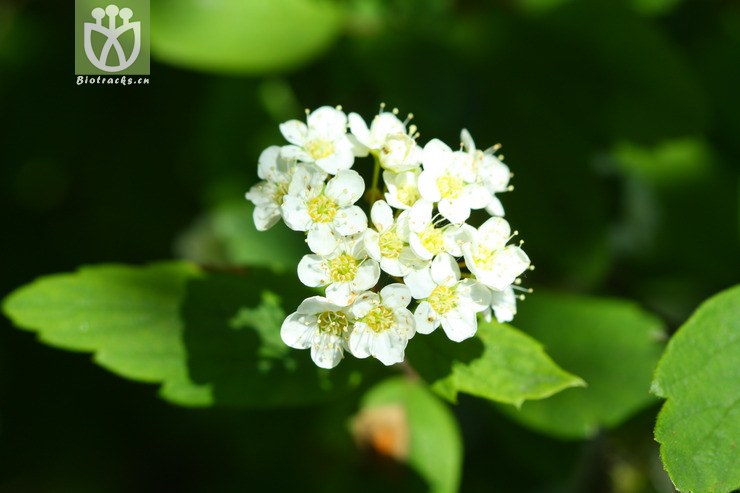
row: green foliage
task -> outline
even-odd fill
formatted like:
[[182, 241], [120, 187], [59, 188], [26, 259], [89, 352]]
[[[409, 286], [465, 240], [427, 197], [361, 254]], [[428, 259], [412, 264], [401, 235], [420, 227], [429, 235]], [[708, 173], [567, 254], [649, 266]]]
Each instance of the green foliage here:
[[194, 0], [162, 0], [151, 4], [152, 35], [151, 44], [153, 55], [168, 63], [206, 71], [256, 74], [292, 68], [315, 57], [328, 47], [341, 27], [343, 12], [339, 4], [330, 0], [223, 0], [216, 2], [205, 2]]
[[538, 291], [521, 304], [516, 320], [519, 327], [542, 343], [552, 357], [566, 369], [579, 375], [588, 383], [586, 387], [568, 389], [546, 400], [526, 402], [518, 411], [502, 405], [502, 410], [527, 426], [562, 438], [589, 438], [602, 428], [616, 426], [634, 413], [654, 401], [649, 392], [652, 373], [662, 352], [663, 326], [662, 322], [633, 303], [615, 299], [570, 296]]
[[40, 341], [69, 350], [93, 352], [95, 362], [118, 375], [147, 383], [161, 383], [160, 395], [169, 401], [186, 406], [207, 406], [216, 405], [258, 407], [299, 405], [327, 400], [354, 387], [373, 374], [372, 366], [361, 371], [350, 362], [333, 372], [317, 369], [306, 353], [291, 351], [280, 341], [279, 328], [285, 314], [275, 293], [280, 293], [287, 306], [294, 307], [306, 293], [292, 293], [284, 287], [296, 284], [291, 276], [278, 276], [269, 271], [251, 269], [243, 276], [208, 274], [187, 263], [172, 262], [138, 268], [114, 265], [81, 268], [77, 273], [45, 277], [12, 293], [4, 302], [3, 311], [18, 326], [38, 333]]
[[407, 358], [412, 365], [437, 393], [452, 402], [456, 402], [458, 393], [462, 392], [494, 401], [520, 406], [525, 400], [542, 399], [570, 387], [585, 385], [581, 379], [561, 369], [551, 360], [537, 341], [510, 326], [493, 323], [479, 323], [477, 337], [452, 345], [439, 328], [434, 334], [425, 337], [417, 336], [411, 341], [407, 350]]
[[392, 417], [397, 409], [401, 410], [401, 422], [386, 432], [396, 440], [408, 439], [407, 457], [402, 459], [422, 475], [429, 485], [428, 491], [434, 493], [453, 493], [458, 491], [462, 465], [462, 438], [456, 421], [449, 409], [424, 386], [417, 381], [397, 377], [385, 381], [373, 388], [362, 398], [362, 410], [366, 412], [375, 410], [375, 419], [382, 421], [384, 414]]
[[252, 217], [253, 206], [245, 200], [226, 202], [216, 206], [194, 224], [178, 239], [177, 250], [182, 257], [200, 264], [216, 267], [229, 267], [240, 266], [263, 267], [282, 272], [292, 271], [306, 250], [303, 235], [289, 230], [281, 221], [269, 230], [261, 232], [256, 229]]
[[703, 493], [724, 493], [740, 488], [740, 385], [740, 366], [737, 359], [740, 354], [740, 284], [711, 298], [699, 307], [689, 320], [683, 325], [670, 341], [656, 371], [652, 389], [657, 395], [667, 399], [659, 415], [655, 431], [655, 439], [661, 443], [661, 455], [665, 467], [677, 488], [682, 492]]

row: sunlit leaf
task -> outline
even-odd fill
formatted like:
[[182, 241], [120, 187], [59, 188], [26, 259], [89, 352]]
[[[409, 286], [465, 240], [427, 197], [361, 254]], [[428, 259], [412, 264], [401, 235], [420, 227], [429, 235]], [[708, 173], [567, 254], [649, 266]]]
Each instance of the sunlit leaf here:
[[[297, 285], [292, 276], [278, 276], [267, 270], [251, 269], [242, 276], [205, 273], [189, 263], [163, 263], [140, 268], [118, 265], [84, 267], [76, 273], [48, 276], [16, 290], [4, 301], [4, 311], [18, 327], [37, 332], [40, 340], [47, 344], [69, 350], [92, 352], [96, 363], [117, 374], [133, 380], [161, 384], [160, 394], [167, 400], [187, 406], [229, 405], [233, 406], [264, 407], [305, 404], [325, 400], [354, 387], [373, 372], [372, 368], [359, 373], [356, 366], [364, 363], [351, 359], [334, 371], [317, 370], [306, 351], [288, 350], [279, 338], [279, 329], [287, 309], [292, 311], [306, 293], [293, 293], [286, 286]], [[279, 298], [284, 298], [285, 311]]]
[[339, 31], [342, 19], [342, 9], [338, 3], [328, 0], [214, 0], [206, 1], [186, 0], [159, 0], [151, 4], [151, 18], [152, 22], [151, 45], [153, 55], [165, 62], [206, 71], [242, 73], [260, 73], [291, 68], [315, 57], [328, 47]]
[[699, 307], [691, 317], [672, 338], [656, 371], [652, 389], [657, 395], [667, 399], [659, 415], [655, 431], [656, 440], [661, 443], [661, 456], [665, 467], [677, 488], [683, 492], [721, 493], [740, 489], [740, 284], [711, 298]]
[[537, 341], [510, 326], [494, 323], [480, 323], [476, 337], [457, 343], [449, 341], [440, 329], [430, 336], [417, 335], [410, 343], [407, 352], [409, 362], [432, 387], [436, 392], [454, 403], [459, 392], [495, 401], [519, 406], [526, 400], [546, 398], [569, 387], [585, 385], [580, 378], [563, 370], [552, 361]]
[[587, 383], [587, 387], [568, 389], [548, 399], [524, 403], [518, 411], [502, 405], [502, 410], [525, 425], [550, 434], [567, 438], [584, 438], [594, 435], [600, 428], [616, 426], [637, 411], [655, 400], [649, 393], [651, 377], [662, 351], [663, 325], [661, 321], [635, 304], [624, 300], [551, 294], [538, 291], [522, 303], [516, 318], [517, 325], [542, 343], [549, 354], [564, 368], [581, 376]]

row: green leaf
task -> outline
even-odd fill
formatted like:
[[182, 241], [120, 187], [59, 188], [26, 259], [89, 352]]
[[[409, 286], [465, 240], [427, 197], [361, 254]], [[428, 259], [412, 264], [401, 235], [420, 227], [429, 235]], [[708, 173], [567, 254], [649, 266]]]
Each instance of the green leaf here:
[[380, 445], [385, 448], [390, 446], [398, 459], [406, 463], [420, 474], [428, 483], [429, 491], [435, 493], [452, 493], [457, 491], [460, 480], [462, 461], [462, 439], [455, 418], [447, 407], [421, 384], [401, 377], [396, 377], [384, 381], [369, 391], [362, 400], [362, 409], [355, 421], [355, 433], [372, 435], [375, 430], [381, 431], [384, 443]]
[[655, 400], [649, 393], [651, 377], [663, 349], [663, 323], [630, 301], [537, 292], [522, 303], [516, 318], [519, 327], [543, 343], [549, 354], [566, 369], [579, 375], [588, 383], [587, 387], [568, 389], [546, 400], [527, 402], [518, 410], [501, 406], [504, 412], [529, 427], [563, 438], [583, 438], [593, 436], [601, 427], [614, 427]]
[[456, 402], [457, 394], [461, 392], [495, 401], [519, 406], [526, 400], [546, 398], [568, 387], [585, 385], [581, 379], [561, 369], [545, 353], [539, 343], [511, 326], [494, 323], [479, 323], [477, 336], [460, 343], [451, 342], [439, 330], [429, 336], [418, 335], [410, 342], [407, 352], [408, 361], [432, 387], [439, 394], [452, 402]]
[[151, 4], [151, 21], [154, 28], [151, 34], [151, 46], [154, 56], [165, 62], [199, 70], [218, 72], [256, 74], [292, 68], [317, 56], [330, 45], [339, 32], [343, 19], [343, 10], [337, 2], [325, 0], [213, 0], [206, 2], [195, 0], [160, 0]]
[[298, 284], [294, 276], [279, 276], [263, 269], [250, 269], [244, 276], [204, 273], [192, 264], [171, 262], [142, 267], [109, 265], [81, 268], [77, 273], [48, 276], [16, 290], [4, 300], [3, 310], [18, 327], [37, 332], [41, 342], [68, 350], [93, 352], [96, 363], [125, 378], [150, 383], [161, 383], [160, 394], [169, 401], [186, 406], [222, 405], [256, 407], [299, 405], [327, 400], [356, 387], [365, 377], [373, 374], [373, 367], [360, 371], [363, 363], [351, 359], [332, 372], [315, 368], [307, 351], [289, 350], [280, 340], [279, 329], [285, 314], [277, 292], [291, 312], [308, 292], [290, 292], [286, 287]]
[[702, 493], [728, 492], [740, 488], [740, 363], [740, 284], [716, 295], [701, 305], [671, 339], [655, 373], [652, 389], [655, 394], [667, 399], [658, 417], [655, 433], [656, 440], [661, 444], [661, 456], [665, 467], [677, 489], [683, 492]]
[[260, 232], [255, 227], [251, 216], [255, 207], [243, 199], [237, 202], [229, 202], [218, 205], [205, 216], [200, 218], [178, 238], [176, 245], [177, 252], [181, 257], [204, 265], [220, 267], [248, 266], [269, 268], [275, 271], [284, 272], [294, 268], [306, 251], [304, 235], [290, 230], [281, 221], [268, 231]]

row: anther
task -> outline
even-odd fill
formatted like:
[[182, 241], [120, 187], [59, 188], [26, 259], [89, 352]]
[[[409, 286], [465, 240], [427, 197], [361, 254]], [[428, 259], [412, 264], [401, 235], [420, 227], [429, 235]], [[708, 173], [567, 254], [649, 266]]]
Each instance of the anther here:
[[509, 185], [506, 190], [510, 192], [514, 190], [514, 186], [513, 185]]
[[343, 105], [337, 105], [336, 108], [339, 112], [340, 111], [343, 109], [342, 106]]
[[534, 271], [535, 270], [535, 266], [534, 265], [530, 265], [529, 268], [530, 271]]
[[394, 107], [392, 110], [392, 112], [394, 115], [398, 115], [399, 113], [399, 109]]
[[307, 108], [304, 110], [306, 115], [308, 116], [310, 113], [310, 109]]
[[497, 157], [500, 161], [504, 161], [505, 157], [503, 154], [499, 154]]
[[516, 280], [515, 278], [514, 284], [519, 285], [521, 285], [522, 281], [521, 278], [517, 278]]

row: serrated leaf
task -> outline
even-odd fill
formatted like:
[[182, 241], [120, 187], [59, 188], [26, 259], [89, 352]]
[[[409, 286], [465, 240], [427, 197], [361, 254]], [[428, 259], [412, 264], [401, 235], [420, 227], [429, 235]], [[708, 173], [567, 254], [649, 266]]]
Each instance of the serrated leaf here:
[[374, 387], [363, 397], [361, 412], [355, 420], [354, 432], [362, 440], [371, 441], [370, 445], [380, 448], [379, 452], [389, 454], [413, 468], [428, 482], [428, 491], [435, 493], [453, 493], [458, 490], [462, 463], [462, 438], [456, 421], [449, 409], [420, 383], [399, 377], [387, 380]]
[[206, 2], [194, 0], [160, 0], [151, 4], [151, 18], [152, 22], [151, 45], [153, 55], [164, 62], [196, 69], [216, 72], [256, 74], [292, 68], [313, 58], [327, 48], [339, 32], [343, 16], [341, 4], [327, 0], [213, 0]]
[[651, 377], [663, 349], [663, 325], [661, 321], [635, 304], [624, 300], [566, 295], [538, 291], [521, 304], [516, 319], [518, 326], [544, 344], [547, 351], [564, 368], [581, 376], [587, 383], [587, 387], [568, 389], [546, 400], [527, 402], [518, 411], [502, 405], [502, 411], [531, 428], [564, 438], [584, 438], [592, 436], [601, 428], [615, 426], [655, 400], [649, 394]]
[[665, 467], [677, 489], [683, 492], [702, 493], [724, 493], [740, 488], [740, 284], [714, 296], [701, 305], [671, 339], [655, 373], [652, 390], [659, 396], [667, 399], [658, 417], [655, 433], [656, 440], [661, 444], [661, 456]]
[[223, 405], [257, 407], [297, 405], [326, 400], [359, 384], [373, 370], [358, 372], [357, 365], [363, 364], [352, 360], [330, 372], [315, 368], [307, 352], [287, 351], [277, 334], [285, 314], [277, 293], [292, 310], [305, 293], [292, 293], [285, 287], [299, 284], [292, 276], [279, 276], [267, 270], [251, 269], [243, 276], [206, 273], [189, 263], [170, 262], [143, 267], [108, 265], [81, 268], [78, 272], [44, 277], [11, 293], [4, 301], [3, 311], [18, 326], [38, 333], [39, 339], [47, 344], [69, 350], [93, 352], [95, 362], [114, 373], [133, 380], [161, 384], [160, 395], [174, 403], [190, 406]]
[[495, 401], [519, 406], [526, 400], [546, 398], [569, 387], [585, 385], [580, 378], [561, 369], [549, 357], [538, 342], [509, 325], [480, 322], [477, 336], [460, 343], [451, 342], [439, 331], [429, 336], [418, 335], [410, 342], [407, 352], [408, 359], [412, 365], [436, 392], [452, 402], [456, 402], [457, 394], [461, 392]]

